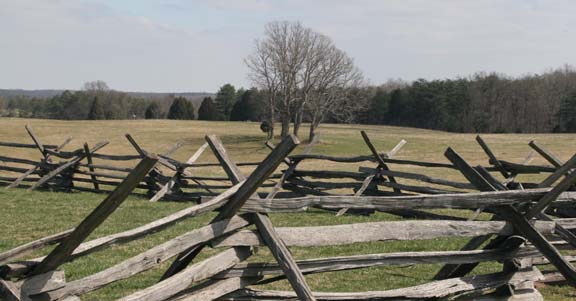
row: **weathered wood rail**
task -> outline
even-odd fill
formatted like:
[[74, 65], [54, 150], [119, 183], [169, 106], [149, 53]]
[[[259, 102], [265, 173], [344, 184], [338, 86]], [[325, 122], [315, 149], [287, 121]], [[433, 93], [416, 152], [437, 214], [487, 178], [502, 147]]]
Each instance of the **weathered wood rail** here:
[[[165, 155], [154, 155], [141, 148], [132, 136], [127, 137], [139, 155], [106, 156], [106, 160], [139, 160], [135, 168], [113, 167], [94, 161], [104, 157], [86, 146], [78, 151], [62, 152], [61, 147], [42, 145], [29, 128], [34, 144], [16, 147], [38, 148], [47, 164], [55, 165], [47, 172], [38, 164], [23, 159], [13, 163], [30, 165], [29, 169], [21, 168], [25, 173], [32, 170], [21, 182], [31, 181], [28, 176], [38, 175], [38, 179], [52, 175], [45, 183], [65, 175], [52, 171], [74, 167], [73, 181], [80, 173], [94, 191], [106, 191], [95, 184], [115, 187], [106, 199], [74, 228], [39, 239], [0, 253], [0, 297], [4, 300], [72, 300], [116, 282], [158, 267], [173, 258], [173, 262], [157, 283], [126, 295], [121, 300], [335, 300], [437, 299], [543, 300], [534, 286], [534, 282], [560, 279], [576, 287], [576, 271], [570, 262], [576, 257], [562, 254], [558, 250], [575, 250], [576, 218], [552, 218], [544, 213], [572, 206], [576, 203], [576, 192], [570, 191], [576, 182], [576, 156], [564, 163], [534, 143], [554, 167], [499, 162], [486, 143], [479, 138], [479, 143], [492, 162], [490, 167], [471, 167], [455, 150], [447, 149], [446, 156], [451, 164], [391, 159], [405, 142], [386, 153], [377, 152], [366, 133], [362, 134], [373, 156], [338, 158], [307, 154], [288, 156], [299, 142], [293, 137], [286, 137], [248, 176], [244, 176], [217, 136], [206, 136], [206, 143], [183, 164]], [[184, 179], [197, 181], [196, 185], [207, 190], [220, 189], [212, 198], [134, 229], [86, 241], [88, 237], [134, 190], [154, 188], [153, 201], [167, 196], [182, 197], [172, 191]], [[437, 276], [430, 275], [430, 282], [412, 287], [378, 291], [341, 293], [315, 292], [308, 284], [304, 275], [407, 264], [445, 264]], [[184, 219], [198, 217], [215, 211], [219, 212], [208, 225], [189, 231], [93, 274], [67, 282], [64, 275], [68, 267], [62, 265], [101, 250], [132, 242], [168, 227]], [[462, 250], [440, 251], [435, 250], [351, 255], [334, 257], [298, 259], [292, 255], [290, 248], [324, 247], [395, 241], [433, 240], [437, 239], [473, 238]], [[379, 211], [409, 215], [418, 219], [368, 222], [328, 226], [275, 227], [266, 214], [273, 212], [297, 212], [317, 208], [341, 214]], [[227, 178], [209, 175], [197, 179], [185, 169], [200, 166], [195, 160], [209, 147], [225, 171]], [[415, 173], [391, 170], [393, 164], [407, 164], [430, 168], [446, 168], [461, 173], [468, 182], [456, 182]], [[303, 170], [296, 167], [304, 160], [323, 160], [336, 163], [367, 162], [373, 165], [360, 168], [359, 172]], [[456, 219], [452, 216], [436, 214], [425, 210], [446, 208], [490, 212], [493, 220]], [[546, 178], [532, 188], [513, 179], [519, 174], [536, 172], [546, 173]], [[483, 262], [501, 263], [503, 269], [497, 273], [469, 276], [476, 265]], [[256, 286], [288, 278], [293, 291], [259, 290]], [[452, 192], [421, 185], [432, 190], [419, 192], [414, 184], [401, 183], [403, 179], [416, 180], [422, 183], [447, 186], [459, 190]], [[275, 262], [245, 261], [258, 256], [254, 251], [257, 246], [267, 246]], [[57, 245], [45, 257], [25, 258], [28, 254], [42, 250], [51, 245]], [[333, 181], [321, 186], [305, 178], [344, 179], [351, 182]], [[216, 250], [216, 254], [199, 261], [193, 260], [208, 247]], [[535, 265], [550, 264], [556, 269], [542, 274]], [[293, 192], [287, 198], [276, 194], [282, 187]], [[227, 181], [229, 185], [208, 185], [201, 181]], [[106, 177], [108, 171], [124, 172], [125, 176]], [[288, 168], [281, 174], [273, 174], [282, 163]], [[52, 157], [67, 159], [64, 163], [53, 163]], [[497, 173], [505, 179], [501, 181], [489, 172]], [[352, 194], [338, 190], [356, 188]], [[0, 145], [14, 147], [14, 143]]]

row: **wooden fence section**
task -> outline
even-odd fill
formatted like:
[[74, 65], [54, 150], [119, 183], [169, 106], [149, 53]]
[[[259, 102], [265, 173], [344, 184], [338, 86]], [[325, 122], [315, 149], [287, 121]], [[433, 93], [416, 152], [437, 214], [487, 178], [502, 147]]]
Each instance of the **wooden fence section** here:
[[[449, 168], [462, 173], [468, 182], [460, 193], [420, 194], [406, 193], [404, 187], [397, 186], [385, 193], [364, 194], [375, 178], [381, 178], [382, 182], [398, 184], [402, 174], [380, 174], [391, 171], [390, 165], [399, 163], [391, 158], [393, 154], [381, 154], [376, 151], [367, 135], [362, 134], [374, 156], [360, 158], [377, 164], [366, 177], [355, 177], [362, 186], [352, 195], [322, 193], [290, 198], [275, 197], [277, 190], [273, 189], [266, 194], [258, 193], [280, 164], [290, 164], [274, 188], [289, 182], [288, 171], [299, 172], [292, 164], [311, 158], [341, 162], [348, 162], [361, 159], [304, 156], [288, 156], [299, 142], [293, 137], [286, 137], [247, 177], [242, 174], [217, 137], [207, 135], [206, 142], [226, 172], [232, 186], [210, 199], [134, 229], [86, 241], [88, 237], [146, 177], [151, 178], [160, 166], [178, 169], [178, 163], [166, 156], [155, 156], [140, 148], [132, 137], [128, 138], [137, 150], [140, 162], [104, 201], [75, 228], [31, 242], [0, 254], [0, 296], [6, 300], [77, 300], [81, 296], [154, 268], [173, 258], [172, 264], [157, 283], [125, 296], [119, 300], [362, 300], [428, 299], [543, 300], [534, 286], [534, 282], [560, 280], [576, 287], [576, 271], [571, 263], [575, 256], [564, 255], [558, 250], [574, 250], [576, 243], [573, 235], [576, 225], [576, 218], [552, 218], [544, 213], [547, 208], [561, 208], [574, 205], [576, 195], [569, 191], [576, 182], [576, 158], [549, 169], [522, 164], [514, 168], [500, 161], [489, 168], [473, 168], [453, 150], [447, 150], [446, 155], [452, 164], [416, 162], [429, 167]], [[308, 284], [304, 275], [406, 264], [445, 264], [437, 276], [430, 275], [430, 282], [411, 287], [379, 291], [338, 293], [334, 292], [315, 292]], [[415, 220], [387, 221], [327, 226], [275, 227], [266, 214], [270, 212], [302, 211], [312, 207], [343, 213], [453, 208], [492, 213], [493, 220], [459, 220], [449, 216], [420, 216]], [[65, 281], [63, 264], [112, 246], [129, 243], [170, 226], [181, 220], [214, 212], [219, 212], [208, 225], [190, 231], [98, 272], [69, 282]], [[294, 258], [289, 248], [322, 247], [393, 241], [410, 241], [463, 237], [472, 239], [462, 250], [383, 253], [304, 259]], [[551, 173], [543, 182], [531, 188], [509, 179], [527, 170]], [[470, 272], [481, 262], [503, 263], [501, 272], [470, 276]], [[284, 279], [288, 279], [293, 291], [261, 290], [258, 286]], [[259, 261], [254, 249], [262, 245], [267, 246], [276, 261]], [[23, 260], [27, 254], [53, 244], [58, 245], [45, 257]], [[207, 248], [213, 248], [217, 254], [200, 261], [192, 261]], [[536, 266], [549, 263], [556, 269], [544, 274]], [[500, 173], [506, 179], [500, 183], [489, 171]], [[171, 176], [158, 191], [176, 181]], [[188, 161], [198, 157], [197, 152]]]
[[[493, 173], [502, 176], [497, 188], [514, 189], [549, 187], [567, 172], [562, 170], [563, 162], [550, 151], [533, 141], [528, 145], [552, 165], [547, 166], [529, 165], [530, 158], [519, 164], [498, 159], [481, 137], [477, 137], [478, 143], [490, 159], [489, 165], [472, 167], [475, 171], [464, 174], [466, 181], [449, 180], [444, 177], [426, 175], [428, 171], [439, 170], [456, 173], [460, 170], [451, 158], [445, 163], [398, 159], [394, 158], [407, 142], [403, 139], [390, 151], [383, 153], [377, 151], [367, 134], [362, 131], [362, 136], [371, 155], [348, 157], [337, 157], [310, 153], [310, 147], [301, 154], [289, 156], [282, 163], [282, 171], [271, 176], [263, 185], [277, 191], [274, 196], [287, 197], [307, 196], [350, 195], [386, 196], [432, 194], [448, 194], [480, 190], [468, 181], [467, 175], [474, 177], [479, 173], [488, 178], [494, 178]], [[108, 143], [104, 141], [91, 147], [86, 142], [83, 148], [70, 151], [63, 150], [71, 138], [58, 145], [45, 145], [29, 126], [25, 128], [34, 144], [0, 142], [0, 184], [10, 188], [25, 186], [34, 189], [40, 188], [61, 191], [84, 191], [110, 193], [132, 170], [135, 163], [147, 153], [137, 142], [135, 138], [127, 134], [126, 138], [134, 148], [134, 154], [104, 154], [100, 152]], [[197, 162], [208, 147], [206, 142], [183, 163], [170, 157], [184, 144], [176, 143], [170, 150], [158, 156], [159, 160], [153, 170], [138, 186], [134, 193], [146, 196], [152, 201], [164, 200], [183, 201], [201, 201], [218, 195], [234, 185], [228, 176], [219, 176], [207, 171], [214, 167], [226, 169], [222, 162], [206, 163]], [[40, 161], [11, 156], [14, 148], [37, 149], [41, 155]], [[535, 173], [549, 175], [540, 183], [517, 182], [518, 175]], [[565, 206], [561, 208], [549, 208], [559, 216], [575, 216], [573, 210]], [[311, 162], [327, 164], [331, 169], [321, 169], [305, 167]], [[397, 211], [396, 213], [405, 216], [419, 216], [425, 213], [410, 211]], [[257, 166], [259, 162], [240, 162], [237, 166]], [[344, 209], [339, 214], [360, 212]], [[458, 157], [453, 150], [447, 156]], [[357, 166], [357, 171], [351, 170], [349, 166]]]
[[[372, 152], [371, 156], [338, 157], [314, 154], [310, 155], [299, 155], [291, 156], [291, 174], [286, 180], [285, 188], [306, 195], [326, 195], [339, 194], [337, 190], [346, 189], [353, 189], [357, 191], [366, 185], [365, 180], [370, 181], [364, 194], [373, 195], [428, 194], [440, 194], [474, 190], [478, 190], [475, 186], [467, 182], [452, 181], [441, 178], [428, 176], [424, 173], [407, 172], [392, 170], [390, 166], [424, 167], [422, 169], [442, 169], [446, 171], [459, 170], [454, 163], [442, 163], [395, 159], [393, 158], [407, 141], [402, 140], [388, 153], [378, 153], [365, 132], [361, 132], [367, 146]], [[478, 135], [477, 140], [490, 159], [488, 167], [481, 166], [473, 167], [478, 172], [498, 172], [504, 174], [505, 185], [510, 188], [520, 185], [524, 188], [548, 187], [560, 177], [552, 177], [542, 185], [542, 183], [520, 183], [515, 181], [517, 176], [523, 174], [554, 174], [560, 166], [556, 160], [552, 166], [529, 165], [528, 160], [520, 164], [497, 159], [482, 138]], [[362, 166], [355, 172], [340, 170], [319, 170], [301, 169], [297, 167], [311, 160], [324, 162], [328, 165], [373, 162], [377, 164], [370, 167]], [[551, 153], [532, 141], [529, 145], [540, 153]], [[392, 188], [393, 191], [379, 191], [378, 186]], [[410, 182], [400, 183], [399, 179]]]
[[[99, 152], [109, 143], [104, 141], [97, 144], [92, 147], [85, 143], [83, 148], [70, 151], [62, 150], [73, 139], [69, 138], [60, 145], [44, 145], [31, 127], [26, 126], [26, 130], [34, 143], [29, 144], [6, 142], [0, 142], [0, 184], [8, 188], [25, 187], [31, 190], [38, 189], [46, 189], [65, 192], [82, 191], [105, 193], [111, 193], [133, 169], [135, 165], [147, 152], [140, 147], [135, 139], [127, 133], [126, 138], [134, 148], [136, 154], [104, 154]], [[227, 177], [210, 175], [202, 176], [208, 168], [220, 167], [220, 163], [194, 163], [206, 149], [206, 145], [200, 147], [196, 153], [185, 162], [180, 162], [169, 157], [181, 147], [184, 143], [177, 143], [165, 153], [158, 155], [159, 159], [157, 164], [149, 174], [138, 184], [137, 189], [133, 193], [148, 197], [152, 201], [165, 200], [188, 201], [199, 201], [202, 196], [215, 196], [232, 186], [231, 182]], [[37, 149], [41, 155], [39, 159], [21, 158], [10, 154], [19, 153], [18, 149]], [[247, 163], [238, 164], [245, 166], [255, 166], [259, 163]], [[274, 186], [274, 182], [264, 183], [264, 186]], [[194, 175], [189, 171], [194, 169]]]

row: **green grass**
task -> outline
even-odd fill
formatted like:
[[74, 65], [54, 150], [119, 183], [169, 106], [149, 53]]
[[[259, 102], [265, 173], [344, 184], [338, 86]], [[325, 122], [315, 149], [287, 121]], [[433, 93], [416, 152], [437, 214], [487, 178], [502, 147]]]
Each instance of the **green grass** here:
[[[24, 142], [30, 143], [23, 128], [24, 124], [30, 123], [44, 143], [56, 144], [69, 135], [76, 138], [68, 150], [80, 147], [85, 140], [92, 144], [104, 139], [112, 142], [102, 153], [135, 153], [122, 136], [129, 131], [147, 151], [162, 152], [179, 140], [186, 139], [189, 143], [174, 155], [183, 161], [203, 142], [203, 134], [212, 133], [220, 136], [233, 158], [238, 161], [260, 161], [269, 151], [262, 146], [264, 135], [258, 131], [258, 123], [189, 122], [183, 121], [59, 121], [8, 119], [0, 119], [0, 124], [5, 130], [0, 133], [0, 141]], [[5, 190], [0, 188], [0, 252], [32, 240], [76, 226], [105, 196], [86, 193], [72, 193], [28, 192], [22, 189]], [[473, 164], [486, 164], [486, 158], [474, 141], [474, 135], [391, 127], [331, 125], [321, 127], [322, 141], [312, 152], [343, 156], [368, 154], [368, 150], [363, 143], [358, 131], [365, 127], [378, 149], [389, 150], [402, 138], [409, 142], [399, 154], [398, 158], [445, 162], [443, 151], [450, 145]], [[440, 265], [412, 265], [374, 268], [311, 275], [306, 278], [315, 291], [359, 291], [392, 289], [428, 282]], [[165, 230], [128, 244], [113, 247], [79, 259], [63, 266], [68, 280], [78, 279], [102, 270], [185, 232], [207, 224], [214, 214], [210, 214], [181, 222]], [[468, 240], [461, 238], [447, 238], [434, 240], [367, 243], [346, 246], [291, 249], [297, 259], [389, 252], [437, 250], [457, 250]], [[94, 238], [133, 228], [187, 207], [192, 204], [171, 202], [151, 203], [136, 197], [130, 197], [90, 238]], [[513, 162], [519, 162], [529, 153], [528, 142], [535, 139], [553, 151], [563, 160], [567, 160], [576, 148], [575, 135], [485, 135], [485, 139], [494, 149], [496, 155]], [[271, 219], [276, 226], [305, 226], [396, 220], [400, 218], [391, 215], [380, 213], [368, 217], [354, 216], [337, 217], [332, 213], [321, 211], [311, 211], [306, 213], [272, 214]], [[114, 300], [155, 283], [170, 262], [160, 267], [119, 282], [114, 283], [92, 293], [83, 296], [82, 300]], [[564, 300], [576, 297], [571, 287], [547, 287], [542, 290], [547, 300]], [[313, 162], [304, 164], [302, 168], [313, 168], [357, 170], [358, 164], [343, 164], [328, 166], [324, 163]], [[428, 175], [464, 181], [457, 173], [441, 170], [425, 169]], [[493, 272], [502, 269], [498, 263], [481, 264], [475, 273]], [[264, 247], [250, 261], [273, 261], [272, 257]], [[39, 153], [33, 150], [24, 150], [9, 156], [37, 158]], [[266, 286], [275, 289], [290, 289], [286, 280]], [[224, 174], [218, 168], [206, 168], [201, 173]], [[214, 162], [212, 155], [203, 155], [201, 162]], [[421, 171], [422, 169], [407, 167], [393, 167], [405, 171]], [[441, 210], [442, 213], [467, 215], [461, 212]], [[29, 257], [47, 254], [48, 248]], [[533, 164], [544, 164], [539, 157]], [[5, 148], [0, 150], [0, 154], [8, 155]], [[217, 251], [209, 250], [201, 258]], [[532, 176], [536, 181], [543, 176]]]

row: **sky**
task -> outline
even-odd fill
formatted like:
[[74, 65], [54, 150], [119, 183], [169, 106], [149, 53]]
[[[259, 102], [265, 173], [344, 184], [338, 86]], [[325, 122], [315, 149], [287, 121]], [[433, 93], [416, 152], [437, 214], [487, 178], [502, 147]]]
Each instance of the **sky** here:
[[477, 72], [496, 72], [517, 76], [542, 72], [567, 64], [576, 65], [576, 1], [570, 0], [188, 0], [0, 0], [0, 88], [43, 89], [80, 89], [85, 81], [104, 80], [113, 89], [125, 91], [170, 92], [214, 92], [225, 83], [246, 87], [251, 86], [244, 60], [253, 51], [255, 41], [263, 36], [265, 24], [272, 21], [296, 21], [332, 38], [335, 44], [351, 56], [370, 83], [376, 85], [398, 78], [410, 81], [422, 78], [430, 80], [468, 76]]

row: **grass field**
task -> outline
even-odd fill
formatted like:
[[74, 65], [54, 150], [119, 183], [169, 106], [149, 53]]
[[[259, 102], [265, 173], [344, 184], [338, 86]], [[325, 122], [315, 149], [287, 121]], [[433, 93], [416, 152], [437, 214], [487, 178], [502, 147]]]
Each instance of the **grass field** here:
[[[183, 161], [201, 145], [205, 134], [219, 135], [235, 161], [259, 161], [269, 152], [263, 145], [265, 137], [256, 123], [234, 123], [187, 121], [62, 121], [0, 118], [0, 141], [31, 143], [23, 125], [30, 124], [45, 144], [58, 144], [70, 135], [74, 140], [66, 149], [70, 150], [80, 147], [86, 141], [92, 145], [104, 138], [112, 142], [100, 152], [130, 154], [135, 153], [124, 137], [124, 133], [131, 133], [145, 150], [162, 153], [180, 139], [189, 142], [173, 156]], [[34, 239], [73, 227], [103, 199], [103, 195], [84, 193], [69, 194], [0, 189], [0, 252]], [[476, 143], [472, 134], [458, 134], [407, 128], [349, 125], [322, 125], [322, 141], [314, 148], [313, 153], [349, 156], [369, 153], [358, 131], [365, 128], [375, 145], [383, 151], [391, 149], [402, 138], [409, 142], [396, 157], [407, 159], [421, 159], [438, 162], [448, 162], [442, 155], [447, 146], [451, 146], [472, 164], [487, 164], [487, 159]], [[418, 265], [375, 268], [307, 276], [307, 280], [315, 291], [354, 291], [381, 290], [426, 283], [438, 269], [439, 265]], [[152, 246], [207, 223], [212, 216], [208, 215], [184, 221], [168, 229], [132, 243], [107, 249], [63, 266], [68, 280], [78, 279], [113, 265]], [[526, 143], [535, 139], [566, 161], [576, 150], [576, 134], [553, 135], [491, 134], [483, 136], [500, 158], [519, 163], [531, 152]], [[335, 247], [309, 248], [292, 248], [297, 259], [331, 256], [415, 250], [457, 250], [466, 239], [438, 239], [431, 241], [374, 243]], [[129, 229], [189, 206], [185, 203], [151, 203], [131, 196], [91, 237], [97, 237]], [[276, 226], [321, 225], [399, 219], [394, 216], [380, 213], [367, 217], [344, 216], [338, 217], [326, 212], [314, 211], [300, 214], [272, 214], [271, 218]], [[84, 296], [82, 300], [113, 300], [154, 283], [163, 272], [162, 267], [113, 284]], [[570, 287], [546, 287], [541, 290], [548, 300], [568, 300], [576, 297], [576, 293]], [[24, 150], [18, 154], [11, 152], [10, 156], [38, 158], [40, 153], [35, 150]], [[271, 260], [268, 251], [262, 248], [251, 260]], [[496, 271], [502, 268], [496, 264], [484, 264], [476, 272]], [[435, 175], [464, 181], [457, 173], [443, 173]], [[278, 289], [289, 289], [287, 282], [278, 282], [269, 287]], [[309, 162], [311, 167], [328, 169], [332, 167]], [[207, 153], [201, 161], [215, 161]], [[545, 163], [536, 156], [533, 164]], [[0, 154], [6, 154], [8, 149], [0, 147]], [[204, 172], [221, 172], [217, 170], [208, 170]], [[432, 175], [440, 170], [426, 173]], [[358, 166], [349, 166], [353, 170]]]

